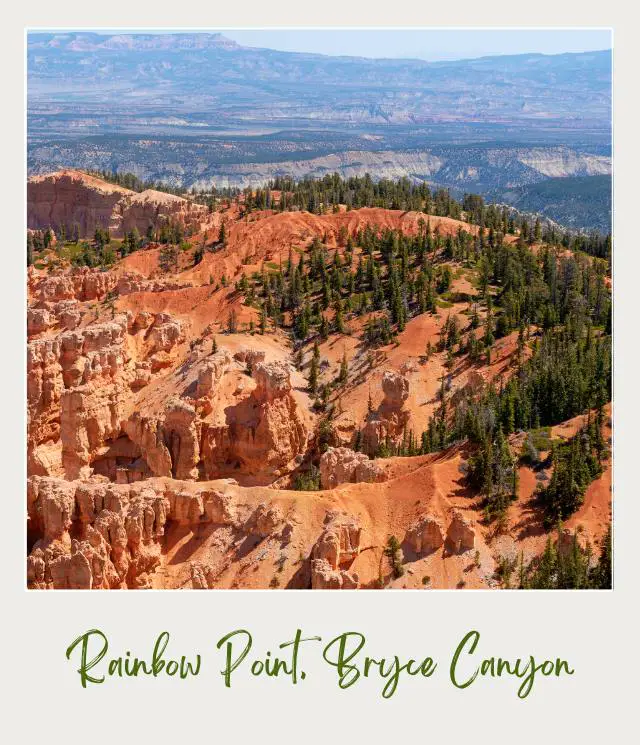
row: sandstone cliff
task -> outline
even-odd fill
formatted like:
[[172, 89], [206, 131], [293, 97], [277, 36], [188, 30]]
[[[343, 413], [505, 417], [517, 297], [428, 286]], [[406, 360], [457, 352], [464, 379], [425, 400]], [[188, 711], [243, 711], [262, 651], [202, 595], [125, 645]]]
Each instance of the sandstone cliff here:
[[167, 223], [179, 224], [188, 229], [201, 230], [208, 216], [206, 207], [167, 193], [150, 190], [137, 193], [113, 184], [109, 184], [79, 171], [64, 170], [51, 174], [29, 178], [27, 186], [27, 226], [31, 229], [43, 229], [52, 228], [57, 231], [64, 226], [69, 236], [76, 225], [81, 236], [91, 236], [98, 227], [109, 230], [112, 237], [122, 237], [124, 233], [136, 229], [143, 235], [150, 225], [154, 227]]

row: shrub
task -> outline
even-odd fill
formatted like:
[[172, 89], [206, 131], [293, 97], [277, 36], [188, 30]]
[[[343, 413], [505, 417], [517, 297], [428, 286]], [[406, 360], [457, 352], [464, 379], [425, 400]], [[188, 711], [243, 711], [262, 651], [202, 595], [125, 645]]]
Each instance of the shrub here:
[[312, 465], [308, 471], [299, 473], [296, 475], [293, 486], [294, 490], [305, 491], [316, 491], [320, 489], [320, 473], [318, 468]]
[[404, 568], [402, 565], [402, 554], [399, 541], [395, 536], [391, 536], [388, 540], [384, 553], [389, 560], [395, 579], [404, 575]]

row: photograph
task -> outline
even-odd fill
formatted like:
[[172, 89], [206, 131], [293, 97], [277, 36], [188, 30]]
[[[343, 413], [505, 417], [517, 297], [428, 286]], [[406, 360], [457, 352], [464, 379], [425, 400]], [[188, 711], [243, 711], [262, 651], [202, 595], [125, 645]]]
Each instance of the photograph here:
[[26, 589], [31, 590], [316, 590], [612, 590], [613, 288], [612, 31], [600, 28], [261, 28], [94, 28], [25, 28], [26, 206], [25, 215], [26, 281]]

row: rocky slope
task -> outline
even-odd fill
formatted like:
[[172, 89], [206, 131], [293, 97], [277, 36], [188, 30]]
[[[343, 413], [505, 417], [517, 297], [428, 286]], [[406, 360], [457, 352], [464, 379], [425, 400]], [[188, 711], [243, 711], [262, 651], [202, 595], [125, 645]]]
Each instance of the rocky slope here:
[[[512, 373], [518, 333], [499, 339], [491, 359], [472, 363], [465, 355], [449, 370], [445, 353], [436, 349], [442, 329], [454, 316], [462, 323], [476, 288], [460, 266], [446, 307], [411, 318], [395, 342], [367, 351], [361, 343], [362, 319], [351, 319], [346, 334], [331, 333], [319, 343], [321, 380], [335, 379], [344, 358], [349, 362], [347, 380], [330, 402], [334, 409], [331, 438], [321, 448], [322, 420], [308, 392], [310, 354], [298, 359], [288, 334], [271, 326], [258, 334], [259, 315], [235, 284], [245, 277], [286, 263], [292, 246], [297, 255], [308, 255], [313, 239], [320, 239], [331, 253], [367, 226], [392, 227], [415, 236], [423, 216], [378, 208], [322, 215], [260, 212], [240, 220], [230, 211], [213, 215], [193, 244], [211, 242], [221, 220], [228, 226], [227, 241], [194, 264], [194, 248], [186, 251], [176, 271], [163, 272], [157, 247], [137, 251], [108, 269], [70, 268], [52, 251], [29, 269], [27, 322], [28, 490], [28, 585], [33, 588], [252, 588], [497, 587], [496, 568], [505, 555], [537, 556], [547, 538], [540, 517], [530, 503], [537, 476], [525, 465], [520, 470], [521, 492], [501, 537], [483, 522], [480, 505], [464, 476], [470, 452], [461, 444], [431, 455], [372, 459], [352, 449], [358, 435], [371, 451], [388, 442], [401, 442], [408, 431], [423, 432], [437, 405], [441, 380], [448, 374], [451, 398]], [[78, 187], [87, 200], [77, 208], [88, 222], [105, 217], [124, 228], [136, 199], [124, 191], [89, 179]], [[568, 525], [595, 543], [602, 535], [610, 520], [610, 463]], [[396, 578], [384, 552], [390, 535], [399, 538], [406, 572]], [[430, 225], [443, 237], [474, 226], [430, 215]], [[316, 466], [319, 478], [310, 491], [295, 489]], [[569, 437], [579, 425], [579, 418], [556, 430], [559, 438]], [[196, 209], [170, 200], [185, 219], [199, 216]], [[56, 179], [73, 185], [75, 176], [66, 173]], [[232, 312], [237, 328], [228, 329]]]
[[152, 190], [137, 193], [77, 171], [67, 169], [56, 173], [29, 178], [27, 185], [27, 226], [31, 229], [45, 229], [52, 228], [57, 231], [64, 228], [70, 236], [76, 226], [80, 236], [91, 236], [97, 228], [108, 229], [113, 237], [121, 237], [126, 233], [135, 229], [143, 235], [150, 226], [158, 226], [164, 224], [178, 224], [185, 228], [200, 230], [205, 222], [208, 211], [202, 206], [173, 195]]

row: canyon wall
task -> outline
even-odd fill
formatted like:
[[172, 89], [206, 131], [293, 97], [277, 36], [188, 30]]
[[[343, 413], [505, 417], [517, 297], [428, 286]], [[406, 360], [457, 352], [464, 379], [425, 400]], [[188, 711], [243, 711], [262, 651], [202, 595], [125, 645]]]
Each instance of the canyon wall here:
[[57, 231], [64, 228], [69, 236], [76, 225], [81, 237], [92, 236], [97, 228], [107, 229], [113, 237], [122, 237], [124, 233], [137, 229], [142, 236], [150, 226], [156, 227], [165, 224], [180, 224], [184, 229], [201, 230], [209, 213], [206, 207], [174, 195], [149, 189], [138, 194], [114, 184], [110, 184], [78, 171], [66, 170], [51, 174], [29, 178], [27, 185], [27, 228], [36, 230], [52, 228]]

